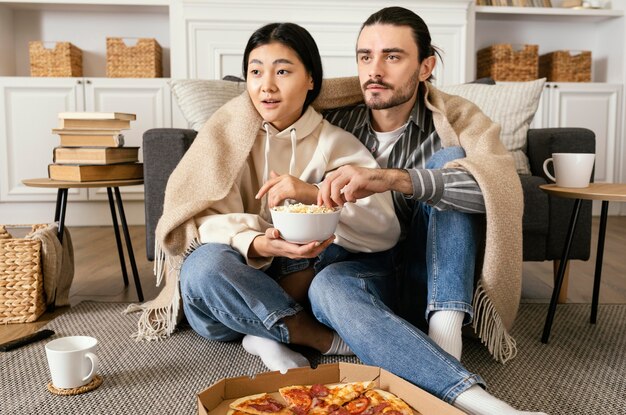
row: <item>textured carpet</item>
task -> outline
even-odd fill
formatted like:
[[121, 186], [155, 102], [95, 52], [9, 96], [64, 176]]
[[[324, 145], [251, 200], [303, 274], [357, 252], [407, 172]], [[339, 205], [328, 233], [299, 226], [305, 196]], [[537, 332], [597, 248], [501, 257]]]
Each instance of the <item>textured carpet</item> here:
[[[120, 313], [127, 305], [119, 304], [85, 302], [46, 325], [57, 333], [54, 338], [70, 335], [90, 335], [99, 339], [99, 354], [104, 382], [96, 391], [74, 396], [58, 396], [50, 394], [45, 387], [49, 379], [43, 341], [6, 353], [0, 353], [0, 414], [196, 414], [195, 394], [221, 378], [255, 374], [265, 370], [259, 358], [246, 353], [238, 342], [220, 343], [204, 340], [186, 327], [166, 341], [137, 343], [127, 336], [134, 330], [136, 316], [125, 316]], [[550, 414], [626, 414], [626, 305], [600, 305], [598, 325], [588, 325], [589, 305], [559, 305], [549, 345], [542, 345], [539, 340], [547, 309], [547, 304], [523, 304], [514, 331], [519, 350], [517, 358], [503, 366], [495, 361], [475, 340], [466, 340], [463, 361], [472, 370], [481, 374], [488, 383], [490, 392], [520, 408], [546, 411]], [[339, 360], [357, 362], [356, 358], [331, 358], [315, 356], [312, 364], [335, 362]]]

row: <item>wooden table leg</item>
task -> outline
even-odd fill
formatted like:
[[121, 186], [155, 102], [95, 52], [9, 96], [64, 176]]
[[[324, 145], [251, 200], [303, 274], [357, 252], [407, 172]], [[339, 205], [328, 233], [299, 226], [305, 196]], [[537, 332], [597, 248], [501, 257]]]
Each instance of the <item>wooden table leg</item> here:
[[601, 278], [602, 265], [603, 261], [603, 255], [607, 221], [609, 201], [603, 201], [602, 203], [598, 242], [597, 247], [597, 252], [594, 277], [594, 281], [590, 321], [591, 325], [596, 323], [598, 303]]
[[123, 248], [120, 235], [117, 219], [117, 215], [115, 209], [115, 205], [112, 190], [110, 187], [107, 187], [107, 192], [113, 227], [116, 241], [123, 279], [125, 287], [127, 287], [129, 283]]
[[124, 234], [126, 245], [127, 250], [133, 274], [133, 277], [139, 301], [142, 302], [144, 301], [141, 285], [139, 278], [130, 236], [125, 216], [122, 199], [120, 194], [119, 187], [114, 187], [115, 196], [117, 200], [117, 205], [121, 223]]
[[548, 343], [551, 327], [555, 314], [558, 296], [560, 292], [565, 272], [566, 265], [569, 257], [569, 253], [582, 201], [582, 199], [576, 199], [572, 213], [569, 226], [564, 248], [559, 267], [558, 277], [554, 287], [545, 324], [541, 341], [544, 343]]

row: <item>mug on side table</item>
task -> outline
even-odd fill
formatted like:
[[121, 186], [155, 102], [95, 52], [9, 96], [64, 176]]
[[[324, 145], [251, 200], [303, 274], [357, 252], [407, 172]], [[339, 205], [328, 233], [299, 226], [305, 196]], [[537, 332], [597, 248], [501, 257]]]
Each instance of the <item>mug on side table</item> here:
[[45, 345], [46, 354], [49, 366], [53, 386], [60, 389], [70, 389], [79, 387], [88, 384], [98, 372], [99, 366], [99, 362], [95, 353], [98, 342], [95, 338], [87, 336], [71, 336], [52, 340]]
[[[591, 175], [593, 169], [595, 154], [591, 153], [553, 153], [551, 158], [546, 159], [543, 164], [543, 168], [546, 175], [560, 187], [577, 188], [583, 188], [589, 186]], [[550, 162], [553, 162], [554, 168], [554, 176], [551, 175], [547, 167]]]

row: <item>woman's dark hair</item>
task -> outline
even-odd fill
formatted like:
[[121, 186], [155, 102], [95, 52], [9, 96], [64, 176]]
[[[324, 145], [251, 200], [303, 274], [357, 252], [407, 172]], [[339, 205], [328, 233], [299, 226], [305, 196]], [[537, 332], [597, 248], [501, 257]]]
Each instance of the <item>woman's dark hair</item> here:
[[[405, 8], [396, 6], [384, 8], [373, 14], [362, 24], [361, 31], [366, 27], [378, 24], [384, 24], [398, 26], [407, 26], [411, 28], [414, 40], [417, 46], [419, 63], [421, 63], [425, 58], [436, 55], [441, 59], [441, 54], [437, 47], [431, 45], [431, 36], [428, 27], [422, 18], [412, 11]], [[433, 79], [432, 75], [428, 80]]]
[[275, 42], [280, 43], [292, 49], [298, 56], [313, 80], [313, 89], [308, 92], [304, 103], [303, 112], [307, 109], [309, 105], [316, 99], [320, 92], [323, 78], [323, 72], [320, 54], [317, 46], [313, 38], [307, 30], [297, 24], [291, 23], [273, 23], [262, 27], [254, 32], [249, 39], [244, 52], [243, 61], [243, 76], [247, 81], [248, 63], [249, 55], [255, 48]]

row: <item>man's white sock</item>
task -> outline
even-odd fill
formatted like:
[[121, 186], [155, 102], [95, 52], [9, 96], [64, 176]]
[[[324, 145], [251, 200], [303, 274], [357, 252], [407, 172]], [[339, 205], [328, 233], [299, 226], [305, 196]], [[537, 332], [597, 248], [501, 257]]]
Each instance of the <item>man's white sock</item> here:
[[342, 339], [337, 332], [333, 332], [333, 339], [330, 347], [328, 351], [324, 352], [323, 355], [339, 355], [350, 356], [354, 354], [348, 345]]
[[481, 386], [475, 384], [460, 394], [458, 396], [453, 403], [453, 406], [471, 415], [547, 415], [542, 412], [519, 411], [485, 391]]
[[245, 335], [242, 341], [242, 345], [248, 353], [259, 356], [268, 369], [272, 371], [279, 371], [284, 374], [289, 369], [299, 367], [306, 367], [310, 366], [309, 361], [302, 355], [292, 350], [286, 345], [275, 340], [251, 335]]
[[438, 310], [433, 312], [429, 320], [429, 337], [444, 350], [460, 361], [462, 352], [462, 325], [465, 314], [464, 312], [455, 310]]

